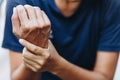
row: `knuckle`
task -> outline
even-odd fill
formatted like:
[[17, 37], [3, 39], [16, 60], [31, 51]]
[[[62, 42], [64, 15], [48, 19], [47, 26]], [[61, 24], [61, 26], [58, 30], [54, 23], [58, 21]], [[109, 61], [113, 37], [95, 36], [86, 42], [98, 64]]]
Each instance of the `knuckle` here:
[[24, 58], [28, 57], [24, 51], [23, 56]]
[[30, 26], [30, 22], [28, 21], [25, 22], [20, 25], [23, 27], [29, 27]]
[[27, 57], [28, 57], [27, 54], [25, 47], [23, 50], [23, 54], [22, 54], [24, 58]]
[[44, 25], [45, 28], [47, 28], [51, 26], [48, 22], [47, 24]]
[[45, 59], [48, 59], [50, 57], [50, 53], [46, 52], [44, 54]]
[[34, 72], [37, 72], [37, 69], [33, 68], [30, 69]]
[[14, 21], [16, 20], [16, 17], [13, 15], [12, 14], [11, 20]]
[[20, 37], [19, 33], [15, 30], [11, 31], [13, 32], [15, 36]]
[[23, 30], [23, 32], [25, 32], [29, 31], [29, 28], [28, 27], [24, 27]]
[[29, 27], [21, 27], [21, 31], [24, 33], [30, 32], [29, 31]]
[[42, 22], [39, 27], [40, 29], [44, 28], [44, 24]]
[[23, 25], [24, 27], [28, 29], [32, 29], [39, 28], [39, 26], [36, 20], [31, 20], [29, 21]]
[[33, 10], [34, 8], [32, 6], [28, 5], [24, 5], [25, 8], [29, 10]]
[[48, 24], [41, 23], [38, 27], [39, 29], [44, 30], [51, 28], [50, 27], [50, 25]]
[[26, 63], [27, 63], [24, 57], [23, 56], [23, 61], [24, 65], [28, 66], [27, 65]]
[[31, 23], [30, 27], [33, 28], [39, 28], [39, 26], [36, 20], [32, 20]]
[[16, 7], [18, 10], [19, 14], [23, 13], [24, 9], [23, 5], [19, 5]]
[[40, 50], [36, 47], [34, 47], [33, 50], [33, 52], [36, 52]]
[[42, 29], [44, 27], [44, 23], [39, 21], [40, 20], [37, 20], [39, 27], [39, 29]]
[[27, 8], [28, 8], [32, 7], [31, 6], [27, 4], [25, 5], [23, 6]]
[[36, 64], [36, 69], [38, 72], [41, 68], [41, 66], [37, 65]]
[[51, 25], [51, 23], [49, 19], [48, 18], [47, 24], [50, 25]]
[[45, 61], [44, 60], [40, 60], [39, 63], [41, 66], [42, 67], [45, 63]]
[[14, 28], [12, 31], [16, 36], [17, 32]]
[[41, 60], [38, 61], [39, 65], [41, 65], [42, 67], [43, 64]]
[[14, 33], [14, 35], [19, 36], [20, 36], [19, 33], [20, 32], [16, 30], [14, 26], [13, 25], [12, 33]]
[[44, 24], [43, 28], [41, 29], [46, 30], [48, 30], [46, 31], [50, 30], [51, 26], [50, 24]]
[[40, 8], [38, 7], [33, 7], [37, 10], [40, 10]]

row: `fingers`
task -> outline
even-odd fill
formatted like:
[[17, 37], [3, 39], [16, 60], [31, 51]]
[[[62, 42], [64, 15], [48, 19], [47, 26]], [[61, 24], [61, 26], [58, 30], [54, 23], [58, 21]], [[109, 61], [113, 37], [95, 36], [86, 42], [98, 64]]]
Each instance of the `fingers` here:
[[26, 11], [24, 7], [25, 6], [20, 5], [19, 4], [16, 8], [18, 12], [19, 20], [20, 18], [21, 25], [25, 25], [28, 20], [27, 12]]
[[41, 71], [40, 70], [44, 64], [46, 62], [44, 60], [45, 58], [41, 56], [36, 55], [29, 51], [25, 48], [24, 47], [23, 54], [23, 60], [25, 65], [30, 69], [35, 72]]
[[45, 22], [43, 18], [42, 13], [39, 7], [34, 7], [37, 18], [37, 21], [40, 26], [40, 28], [43, 28], [45, 23]]
[[[50, 22], [46, 14], [38, 7], [33, 7], [29, 5], [21, 6], [23, 5], [18, 5], [16, 8], [16, 13], [14, 8], [14, 10], [15, 16], [17, 11], [17, 19], [16, 17], [14, 21], [13, 19], [13, 24], [17, 25], [18, 26], [20, 27], [18, 28], [15, 27], [14, 30], [14, 32], [19, 33], [17, 34], [21, 37], [18, 38], [21, 38], [25, 39], [30, 42], [36, 45], [38, 44], [39, 45], [35, 48], [27, 47], [31, 50], [37, 53], [38, 52], [40, 51], [37, 51], [41, 48], [39, 47], [39, 49], [37, 47], [39, 46], [44, 47], [44, 46], [47, 47], [48, 47], [47, 43], [50, 32]], [[19, 25], [14, 23], [16, 23], [16, 21], [18, 21], [17, 24], [19, 21]], [[41, 39], [39, 43], [38, 41], [38, 38]]]
[[[39, 56], [35, 54], [34, 53], [29, 51], [25, 48], [23, 50], [23, 57], [29, 60], [38, 64], [39, 65], [43, 63], [41, 60], [43, 60], [43, 59], [42, 55], [39, 55]], [[37, 61], [38, 60], [40, 61]]]
[[24, 59], [24, 62], [25, 66], [29, 67], [28, 68], [34, 72], [38, 72], [37, 71], [33, 66], [34, 65], [29, 64], [29, 62], [28, 61]]
[[35, 72], [39, 72], [41, 70], [42, 66], [42, 65], [36, 63], [31, 61], [28, 59], [24, 58], [23, 60], [25, 65], [30, 69]]
[[[29, 50], [37, 55], [43, 53], [44, 53], [42, 49], [42, 48], [32, 44], [32, 43], [29, 42], [23, 39], [20, 39], [19, 42], [25, 47]], [[46, 50], [48, 49], [43, 49]]]
[[16, 8], [14, 6], [13, 10], [13, 14], [11, 20], [12, 20], [13, 32], [15, 35], [19, 37], [19, 34], [20, 22]]
[[26, 9], [28, 17], [30, 20], [35, 21], [36, 20], [36, 16], [35, 12], [34, 7], [33, 7], [29, 5], [25, 5], [24, 8]]
[[[45, 23], [43, 30], [44, 28], [48, 34], [50, 34], [50, 30], [52, 28], [47, 28], [52, 26], [51, 25], [50, 21], [44, 11], [42, 11], [43, 19]], [[44, 33], [43, 31], [42, 33]]]
[[[19, 27], [21, 24], [21, 28], [22, 27], [24, 31], [23, 32], [25, 31], [26, 33], [26, 29], [31, 28], [34, 28], [32, 29], [37, 28], [41, 28], [50, 27], [51, 23], [50, 25], [50, 21], [44, 11], [43, 11], [38, 7], [34, 7], [29, 5], [21, 6], [23, 5], [19, 5], [15, 8], [14, 9], [14, 15], [13, 16], [16, 16], [17, 15], [17, 17], [14, 21], [14, 17], [13, 18], [14, 22], [13, 20], [13, 23], [16, 23], [17, 26], [18, 24], [17, 25], [18, 21], [19, 21]], [[25, 30], [24, 28], [25, 26], [26, 28]], [[17, 11], [17, 14], [16, 13]], [[16, 22], [17, 20], [17, 23]]]
[[50, 25], [51, 25], [50, 21], [48, 17], [45, 13], [46, 12], [42, 11], [42, 15], [46, 25], [46, 27]]

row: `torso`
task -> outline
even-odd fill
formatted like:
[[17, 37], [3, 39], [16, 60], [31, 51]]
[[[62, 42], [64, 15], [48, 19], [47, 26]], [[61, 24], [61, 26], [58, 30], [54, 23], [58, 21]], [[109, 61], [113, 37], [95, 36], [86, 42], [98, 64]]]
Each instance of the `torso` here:
[[[48, 16], [51, 22], [51, 27], [52, 32], [51, 36], [51, 40], [57, 50], [60, 55], [70, 62], [78, 66], [82, 67], [86, 69], [92, 70], [94, 66], [96, 59], [96, 54], [100, 37], [101, 37], [100, 35], [102, 26], [101, 22], [103, 18], [101, 15], [101, 6], [94, 4], [95, 3], [94, 1], [102, 1], [100, 0], [84, 0], [82, 1], [84, 2], [80, 3], [80, 6], [75, 8], [76, 9], [70, 9], [70, 12], [75, 12], [73, 13], [69, 13], [69, 10], [65, 12], [60, 10], [58, 6], [55, 4], [54, 0], [14, 0], [17, 1], [16, 4], [16, 5], [20, 4], [22, 5], [29, 4], [33, 6], [39, 6], [42, 10], [46, 11], [45, 12]], [[50, 73], [46, 72], [44, 74], [43, 72], [42, 80], [60, 80], [60, 79]], [[6, 26], [11, 26], [6, 28], [9, 30], [5, 32], [7, 33], [10, 29], [11, 31], [12, 25], [7, 24]], [[21, 45], [16, 42], [19, 47]], [[68, 13], [70, 14], [66, 16], [66, 13]], [[106, 0], [102, 0], [103, 1], [108, 1]], [[17, 41], [16, 39], [13, 41]], [[94, 2], [92, 4], [92, 1]], [[12, 37], [14, 37], [13, 34]], [[11, 5], [13, 5], [12, 3]], [[9, 16], [8, 14], [7, 16]], [[87, 2], [88, 1], [90, 2]], [[15, 42], [14, 43], [15, 45]], [[21, 49], [22, 51], [22, 48]]]
[[[92, 9], [92, 5], [88, 3], [84, 3], [84, 2], [78, 7], [72, 15], [70, 14], [69, 16], [65, 16], [57, 6], [54, 1], [55, 0], [46, 0], [49, 2], [45, 3], [44, 7], [42, 7], [43, 5], [41, 7], [46, 13], [48, 16], [52, 24], [52, 36], [51, 40], [53, 43], [59, 54], [63, 57], [69, 61], [74, 64], [82, 67], [88, 69], [92, 70], [94, 66], [96, 58], [96, 53], [99, 40], [100, 29], [101, 25], [100, 20], [100, 13], [95, 11], [95, 9]], [[46, 75], [47, 74], [49, 74], [49, 77], [53, 75], [52, 74], [46, 73], [43, 76], [44, 79], [47, 80]], [[90, 7], [88, 7], [83, 4], [86, 4]], [[53, 80], [59, 80], [57, 78]], [[98, 9], [97, 9], [98, 11], [100, 10]]]

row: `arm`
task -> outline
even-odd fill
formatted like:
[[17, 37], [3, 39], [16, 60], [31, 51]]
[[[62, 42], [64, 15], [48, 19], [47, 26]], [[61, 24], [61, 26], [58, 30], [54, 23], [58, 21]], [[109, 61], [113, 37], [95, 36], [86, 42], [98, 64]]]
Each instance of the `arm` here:
[[[96, 64], [93, 70], [91, 70], [91, 71], [77, 66], [73, 64], [72, 64], [63, 58], [59, 55], [58, 54], [51, 42], [49, 42], [49, 50], [43, 49], [28, 42], [24, 40], [19, 40], [21, 41], [19, 42], [29, 50], [25, 51], [27, 53], [24, 53], [24, 60], [26, 64], [37, 64], [32, 68], [28, 67], [32, 70], [36, 72], [44, 71], [48, 71], [58, 76], [64, 80], [112, 80], [114, 76], [114, 73], [115, 71], [118, 58], [118, 52], [106, 52], [98, 51], [97, 53], [97, 57]], [[35, 56], [32, 58], [30, 57]], [[32, 55], [30, 56], [27, 55]]]
[[63, 59], [59, 65], [58, 66], [59, 69], [54, 72], [53, 73], [58, 76], [62, 78], [64, 80], [113, 80], [115, 70], [117, 62], [118, 57], [118, 53], [116, 52], [98, 52], [97, 55], [97, 59], [96, 64], [93, 71], [92, 69], [91, 71], [86, 69], [84, 69], [80, 67], [74, 65], [70, 63], [64, 59]]
[[10, 56], [11, 70], [11, 80], [39, 80], [40, 78], [41, 73], [36, 73], [32, 71], [25, 67], [22, 61], [22, 54], [17, 52], [11, 51], [10, 52]]
[[[12, 21], [13, 29], [14, 34], [19, 38], [23, 38], [36, 45], [41, 47], [46, 48], [48, 47], [48, 39], [50, 31], [50, 22], [44, 12], [39, 9], [38, 7], [34, 7], [27, 5], [24, 6], [20, 5], [18, 6], [17, 7], [13, 9]], [[35, 72], [31, 71], [28, 67], [28, 63], [27, 65], [23, 62], [21, 61], [23, 60], [22, 55], [20, 58], [21, 62], [20, 66], [15, 69], [12, 74], [12, 79], [15, 80], [31, 80], [35, 79], [36, 80], [40, 79], [40, 74], [42, 73], [38, 72]], [[35, 66], [33, 65], [29, 67]], [[14, 56], [13, 60], [15, 58]]]
[[38, 7], [33, 7], [29, 5], [21, 6], [23, 5], [19, 5], [16, 7], [14, 7], [13, 12], [12, 18], [13, 32], [19, 39], [21, 38], [26, 40], [36, 45], [41, 47], [46, 48], [48, 47], [48, 43], [49, 33], [50, 35], [51, 24], [46, 14]]

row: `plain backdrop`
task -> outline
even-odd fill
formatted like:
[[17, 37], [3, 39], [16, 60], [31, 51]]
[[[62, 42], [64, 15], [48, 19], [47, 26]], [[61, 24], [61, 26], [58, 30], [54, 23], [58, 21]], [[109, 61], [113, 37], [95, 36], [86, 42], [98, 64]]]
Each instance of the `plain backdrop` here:
[[[0, 80], [10, 80], [10, 68], [9, 57], [8, 50], [1, 48], [0, 49]], [[5, 8], [6, 0], [2, 0], [4, 1], [0, 7], [0, 46], [1, 46], [3, 38], [4, 25], [5, 17]]]

